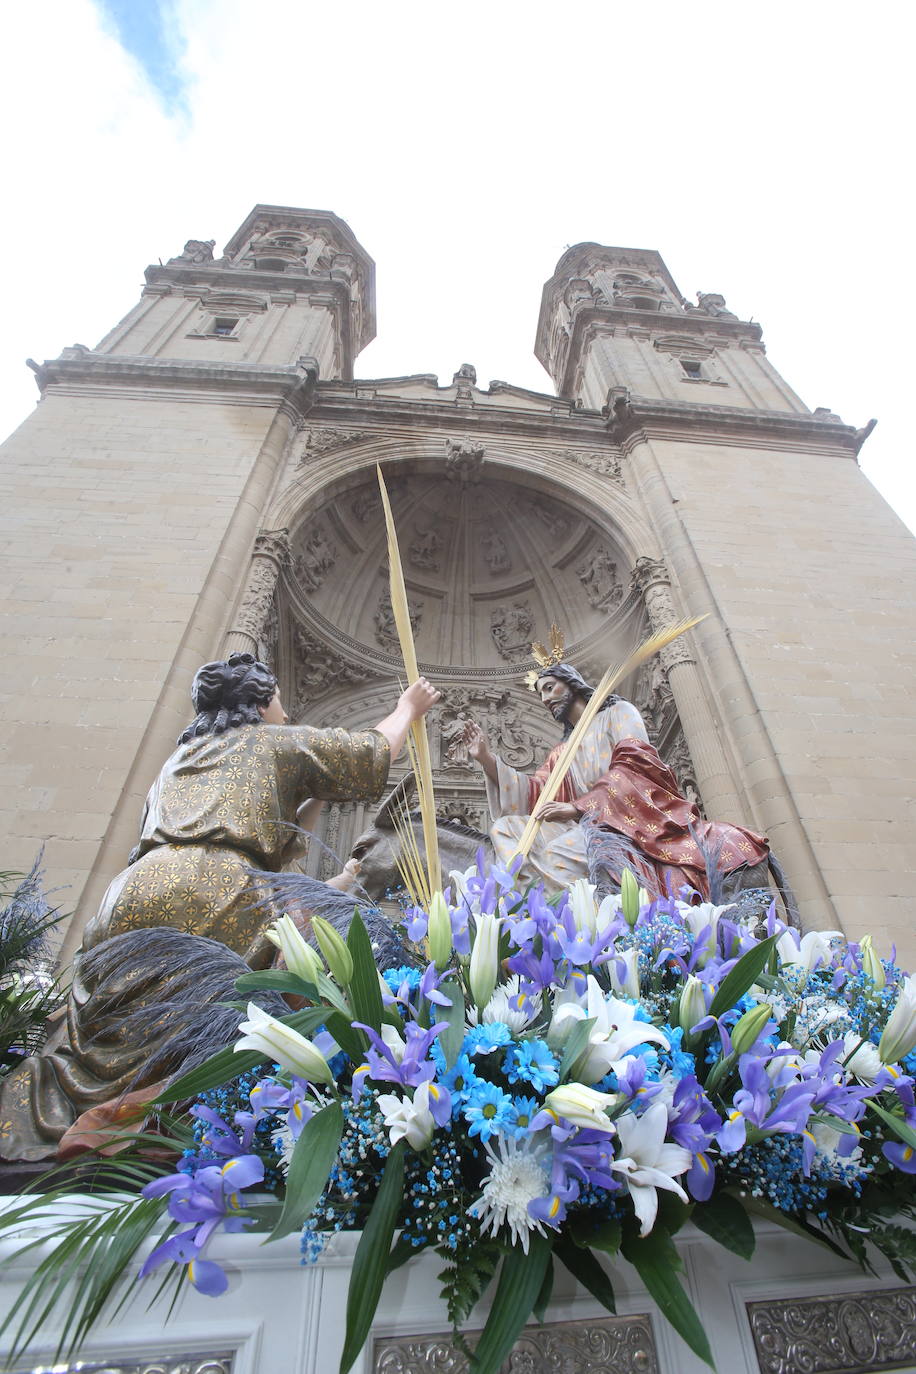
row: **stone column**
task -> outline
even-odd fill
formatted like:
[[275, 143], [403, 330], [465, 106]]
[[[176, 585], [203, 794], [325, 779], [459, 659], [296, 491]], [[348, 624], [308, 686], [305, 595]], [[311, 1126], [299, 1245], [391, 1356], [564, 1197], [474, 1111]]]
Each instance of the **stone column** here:
[[[666, 673], [703, 797], [713, 797], [716, 818], [740, 821], [743, 810], [733, 784], [728, 760], [720, 738], [714, 714], [703, 688], [688, 638], [683, 635], [662, 649], [659, 656]], [[644, 556], [638, 558], [631, 576], [631, 585], [643, 598], [651, 630], [657, 632], [667, 629], [680, 618], [674, 606], [669, 573], [663, 561]]]
[[262, 530], [256, 536], [249, 575], [231, 628], [227, 633], [224, 648], [226, 658], [234, 652], [249, 652], [257, 656], [262, 652], [270, 610], [281, 570], [290, 560], [288, 529]]

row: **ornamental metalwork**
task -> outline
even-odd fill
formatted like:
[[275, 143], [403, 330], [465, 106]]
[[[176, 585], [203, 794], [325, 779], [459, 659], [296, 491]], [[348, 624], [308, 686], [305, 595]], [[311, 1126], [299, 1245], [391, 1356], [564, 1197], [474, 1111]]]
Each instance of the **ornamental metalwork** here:
[[916, 1287], [910, 1286], [842, 1295], [747, 1303], [747, 1313], [761, 1374], [862, 1374], [911, 1368], [916, 1362]]
[[[547, 1374], [548, 1370], [568, 1374], [658, 1374], [660, 1369], [650, 1315], [641, 1314], [624, 1317], [607, 1317], [593, 1320], [553, 1323], [526, 1329], [501, 1367], [500, 1374]], [[468, 1374], [469, 1364], [466, 1356], [454, 1347], [448, 1334], [399, 1336], [375, 1340], [372, 1374]], [[476, 1336], [468, 1336], [468, 1345], [476, 1345]]]

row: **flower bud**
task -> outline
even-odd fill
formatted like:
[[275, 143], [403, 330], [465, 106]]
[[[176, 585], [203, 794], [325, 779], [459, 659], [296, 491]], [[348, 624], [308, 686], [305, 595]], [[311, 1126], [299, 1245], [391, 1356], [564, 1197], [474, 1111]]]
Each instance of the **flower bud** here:
[[621, 874], [621, 905], [625, 919], [630, 927], [634, 927], [638, 917], [640, 908], [639, 901], [639, 888], [636, 880], [630, 869], [624, 868]]
[[681, 992], [676, 1011], [676, 1024], [685, 1031], [689, 1033], [697, 1023], [705, 1017], [707, 1013], [706, 1000], [703, 985], [699, 978], [691, 974], [686, 980]]
[[433, 894], [430, 904], [427, 937], [427, 946], [429, 958], [440, 974], [447, 966], [452, 954], [452, 929], [448, 908], [441, 890]]
[[315, 915], [312, 918], [312, 927], [322, 953], [333, 976], [341, 987], [347, 987], [353, 978], [353, 963], [351, 954], [340, 934], [322, 917]]
[[555, 1115], [563, 1118], [581, 1129], [594, 1129], [613, 1134], [616, 1129], [606, 1115], [606, 1109], [616, 1107], [621, 1098], [621, 1094], [606, 1094], [580, 1083], [572, 1082], [555, 1088], [545, 1096], [544, 1108]]
[[739, 1019], [732, 1032], [731, 1036], [733, 1052], [740, 1055], [749, 1051], [758, 1038], [767, 1022], [773, 1017], [773, 1011], [769, 1003], [764, 1002], [759, 1004], [748, 1011]]
[[584, 879], [576, 879], [569, 888], [570, 905], [574, 924], [577, 930], [583, 930], [594, 936], [597, 930], [597, 908], [594, 896], [595, 886]]
[[288, 914], [284, 914], [273, 926], [267, 929], [265, 933], [268, 939], [279, 948], [283, 956], [287, 969], [306, 981], [314, 984], [323, 967], [316, 953], [307, 943], [293, 920]]
[[487, 1005], [495, 989], [498, 976], [498, 953], [500, 921], [494, 914], [481, 913], [476, 918], [476, 932], [470, 958], [469, 979], [470, 990], [475, 1004], [480, 1011]]
[[873, 982], [877, 991], [882, 990], [886, 984], [886, 975], [883, 965], [874, 950], [872, 944], [872, 938], [869, 934], [861, 939], [859, 946], [863, 970]]
[[248, 1020], [240, 1023], [239, 1029], [244, 1035], [234, 1046], [235, 1051], [253, 1050], [263, 1053], [290, 1072], [300, 1076], [310, 1082], [328, 1085], [333, 1081], [331, 1071], [326, 1060], [313, 1043], [254, 1003], [248, 1003]]

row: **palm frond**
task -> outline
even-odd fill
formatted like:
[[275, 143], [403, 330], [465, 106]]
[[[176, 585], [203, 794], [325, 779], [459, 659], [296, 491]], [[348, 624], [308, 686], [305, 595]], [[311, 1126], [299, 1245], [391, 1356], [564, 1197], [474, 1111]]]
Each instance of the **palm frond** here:
[[[440, 871], [432, 770], [426, 719], [422, 718], [411, 725], [414, 769], [417, 781], [417, 794], [423, 830], [426, 859], [427, 888], [431, 893], [440, 887]], [[408, 682], [412, 684], [419, 678], [419, 670], [410, 618], [396, 529], [381, 467], [376, 468], [385, 518], [389, 559], [390, 598]]]
[[[600, 681], [571, 734], [560, 757], [539, 797], [539, 808], [555, 799], [587, 731], [610, 693], [621, 680], [675, 639], [705, 619], [705, 615], [680, 621], [650, 636], [619, 665], [609, 667]], [[526, 858], [542, 821], [536, 813], [529, 818], [517, 847], [517, 854]]]

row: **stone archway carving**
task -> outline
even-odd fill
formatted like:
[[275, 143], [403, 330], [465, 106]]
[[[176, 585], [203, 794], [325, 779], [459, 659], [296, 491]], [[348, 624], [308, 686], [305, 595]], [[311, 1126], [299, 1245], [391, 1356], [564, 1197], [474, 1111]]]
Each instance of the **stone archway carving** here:
[[[420, 662], [445, 695], [429, 724], [439, 812], [479, 825], [487, 820], [481, 775], [460, 741], [464, 719], [479, 719], [506, 760], [524, 770], [532, 768], [559, 739], [558, 730], [523, 683], [532, 638], [545, 639], [555, 618], [565, 631], [568, 656], [598, 674], [640, 638], [648, 619], [641, 589], [630, 584], [633, 558], [606, 509], [585, 506], [574, 490], [546, 481], [543, 475], [486, 460], [469, 483], [455, 482], [445, 460], [401, 461], [388, 480]], [[289, 551], [276, 585], [277, 669], [291, 718], [319, 725], [368, 726], [385, 714], [395, 698], [400, 665], [387, 596], [387, 554], [374, 468], [364, 467], [329, 482], [289, 524]], [[318, 837], [343, 859], [365, 819], [364, 807], [328, 808]], [[656, 742], [674, 752], [682, 742], [670, 690], [661, 716], [648, 710]], [[306, 867], [327, 877], [334, 862], [317, 845]], [[624, 689], [634, 696], [640, 685], [634, 681]]]

